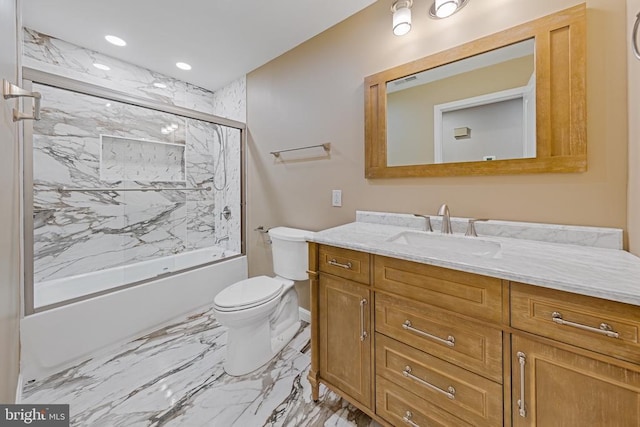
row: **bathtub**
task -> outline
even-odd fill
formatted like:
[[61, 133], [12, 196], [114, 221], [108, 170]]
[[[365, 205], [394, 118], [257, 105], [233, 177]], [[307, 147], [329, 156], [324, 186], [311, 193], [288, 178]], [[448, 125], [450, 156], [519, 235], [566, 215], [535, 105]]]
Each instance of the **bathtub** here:
[[73, 276], [40, 282], [34, 285], [34, 305], [35, 309], [86, 296], [103, 292], [130, 284], [216, 261], [236, 255], [238, 253], [215, 246], [136, 263]]
[[[236, 282], [247, 278], [248, 273], [246, 256], [239, 256], [175, 274], [168, 273], [212, 260], [215, 256], [221, 257], [226, 254], [221, 250], [204, 249], [181, 254], [165, 259], [154, 260], [77, 276], [63, 280], [58, 291], [47, 290], [42, 298], [65, 299], [81, 290], [83, 294], [99, 292], [124, 284], [121, 280], [126, 279], [128, 283], [136, 279], [141, 280], [148, 279], [150, 275], [159, 276], [154, 280], [135, 286], [128, 287], [27, 316], [21, 319], [21, 375], [26, 381], [44, 378], [121, 343], [138, 337], [157, 329], [186, 314], [212, 304], [214, 296], [224, 288]], [[45, 282], [38, 285], [54, 285]]]

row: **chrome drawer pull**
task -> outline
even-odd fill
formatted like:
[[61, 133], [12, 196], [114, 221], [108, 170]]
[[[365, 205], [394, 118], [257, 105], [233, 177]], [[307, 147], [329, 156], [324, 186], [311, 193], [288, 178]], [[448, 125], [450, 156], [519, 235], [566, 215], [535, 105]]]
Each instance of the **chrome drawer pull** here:
[[402, 373], [406, 377], [413, 379], [421, 384], [426, 386], [433, 390], [445, 395], [450, 399], [455, 399], [455, 395], [456, 391], [454, 387], [450, 386], [448, 388], [446, 391], [415, 376], [411, 374], [412, 370], [410, 366], [406, 366]]
[[520, 367], [520, 398], [517, 403], [519, 410], [519, 415], [522, 417], [526, 417], [525, 394], [525, 373], [526, 355], [522, 352], [517, 352], [517, 355]]
[[451, 335], [444, 339], [412, 327], [412, 324], [410, 320], [406, 320], [402, 325], [403, 329], [410, 331], [425, 337], [436, 341], [451, 347], [455, 346], [455, 338]]
[[367, 331], [366, 333], [364, 322], [365, 324], [365, 307], [367, 303], [367, 299], [362, 299], [360, 302], [360, 322], [361, 330], [360, 341], [364, 341], [367, 337]]
[[338, 263], [335, 258], [328, 261], [329, 266], [330, 265], [335, 266], [347, 269], [352, 269], [352, 265], [351, 262], [347, 262], [346, 264]]
[[413, 427], [420, 427], [420, 426], [412, 421], [413, 414], [409, 411], [406, 411], [406, 412], [402, 419], [404, 422], [405, 423]]
[[561, 313], [557, 312], [552, 312], [552, 321], [558, 324], [568, 326], [574, 327], [579, 329], [597, 333], [610, 337], [615, 338], [619, 338], [619, 333], [614, 331], [610, 325], [606, 323], [601, 323], [598, 329], [597, 328], [581, 324], [563, 320]]

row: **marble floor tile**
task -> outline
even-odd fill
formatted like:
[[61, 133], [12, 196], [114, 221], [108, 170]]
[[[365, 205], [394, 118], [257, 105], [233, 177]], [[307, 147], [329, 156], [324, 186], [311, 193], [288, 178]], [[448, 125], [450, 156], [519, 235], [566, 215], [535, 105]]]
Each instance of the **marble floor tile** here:
[[322, 386], [318, 404], [311, 401], [311, 388], [306, 378], [310, 363], [309, 339], [310, 331], [307, 324], [302, 325], [299, 332], [280, 354], [260, 369], [242, 377], [231, 377], [224, 372], [222, 364], [225, 355], [226, 329], [218, 323], [210, 310], [187, 317], [183, 320], [123, 345], [111, 352], [86, 361], [48, 378], [25, 386], [23, 397], [23, 403], [70, 403], [71, 426], [178, 426], [193, 427], [204, 426], [237, 427], [282, 426], [378, 426], [369, 417]]

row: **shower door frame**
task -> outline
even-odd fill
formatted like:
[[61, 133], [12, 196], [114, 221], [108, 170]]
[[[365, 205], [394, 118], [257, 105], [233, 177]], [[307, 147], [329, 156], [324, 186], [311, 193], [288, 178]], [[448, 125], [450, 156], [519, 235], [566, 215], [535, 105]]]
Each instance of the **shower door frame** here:
[[48, 310], [150, 282], [166, 277], [196, 269], [246, 255], [246, 174], [246, 159], [247, 127], [245, 123], [178, 106], [171, 105], [132, 95], [112, 89], [27, 67], [22, 67], [23, 88], [31, 90], [33, 83], [46, 85], [65, 90], [171, 114], [237, 129], [240, 131], [240, 234], [241, 249], [240, 254], [147, 279], [130, 283], [37, 308], [34, 307], [34, 263], [33, 190], [33, 121], [25, 121], [22, 154], [23, 179], [22, 192], [23, 214], [23, 288], [24, 312], [25, 316]]

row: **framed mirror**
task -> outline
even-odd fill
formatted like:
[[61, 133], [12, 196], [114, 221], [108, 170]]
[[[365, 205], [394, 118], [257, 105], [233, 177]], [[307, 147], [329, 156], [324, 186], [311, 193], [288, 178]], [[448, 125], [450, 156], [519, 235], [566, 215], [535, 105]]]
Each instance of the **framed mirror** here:
[[365, 79], [365, 177], [370, 178], [508, 174], [558, 172], [580, 172], [586, 170], [586, 89], [585, 85], [586, 53], [586, 7], [582, 4], [433, 55], [370, 76]]

